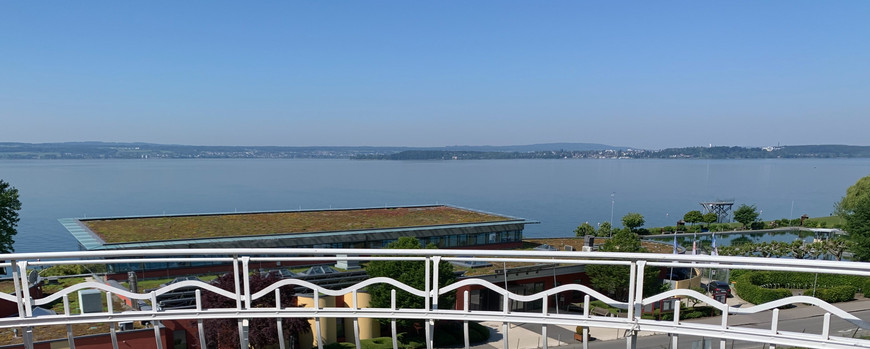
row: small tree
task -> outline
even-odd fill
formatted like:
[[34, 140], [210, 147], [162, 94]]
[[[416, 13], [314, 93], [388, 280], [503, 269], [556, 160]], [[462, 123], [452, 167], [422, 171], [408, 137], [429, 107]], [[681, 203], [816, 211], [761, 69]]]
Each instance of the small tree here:
[[[381, 277], [388, 277], [419, 290], [425, 290], [425, 261], [371, 261], [365, 269], [370, 278]], [[391, 290], [395, 287], [387, 284], [376, 284], [368, 287], [371, 298], [371, 307], [376, 308], [389, 308], [391, 304]], [[424, 309], [424, 299], [401, 290], [396, 291], [396, 307], [400, 309]], [[442, 262], [438, 264], [439, 272], [439, 278], [438, 282], [440, 287], [448, 285], [455, 281], [452, 263]], [[423, 248], [419, 240], [412, 237], [400, 237], [397, 241], [390, 243], [386, 248], [395, 249], [419, 249]], [[453, 308], [455, 300], [455, 294], [446, 294], [438, 298], [439, 307]], [[397, 324], [405, 329], [412, 328], [413, 324], [423, 320], [407, 319], [397, 319]], [[425, 248], [437, 248], [431, 244]]]
[[21, 208], [21, 204], [18, 198], [18, 190], [5, 181], [0, 180], [0, 253], [9, 253], [14, 252], [14, 237], [17, 232], [16, 227], [19, 220], [18, 212]]
[[606, 237], [611, 235], [612, 231], [612, 227], [610, 223], [611, 222], [604, 221], [606, 222], [601, 223], [596, 233], [596, 236], [602, 237]]
[[755, 205], [747, 205], [743, 204], [734, 211], [734, 220], [742, 224], [744, 229], [750, 226], [750, 224], [758, 220], [759, 215]]
[[683, 218], [684, 221], [692, 224], [693, 225], [698, 222], [704, 221], [703, 220], [703, 216], [701, 212], [697, 210], [693, 210], [686, 213]]
[[702, 215], [702, 222], [703, 222], [708, 224], [708, 226], [718, 221], [718, 215], [712, 212], [709, 212]]
[[849, 238], [851, 247], [850, 249], [853, 254], [853, 260], [858, 261], [870, 261], [870, 198], [866, 198], [856, 203], [852, 208], [850, 213], [846, 217], [846, 228], [849, 233]]
[[577, 237], [580, 237], [588, 235], [594, 235], [595, 233], [595, 228], [587, 222], [584, 222], [584, 223], [577, 227], [574, 231]]
[[627, 228], [633, 232], [638, 228], [644, 225], [645, 221], [643, 216], [639, 213], [629, 213], [622, 217], [623, 226]]
[[[204, 320], [206, 343], [201, 347], [240, 349], [237, 319], [225, 318]], [[254, 318], [249, 321], [249, 348], [265, 348], [274, 346], [278, 344], [277, 327], [276, 319], [264, 318]], [[310, 326], [306, 318], [282, 318], [282, 327], [284, 336], [291, 343], [295, 343], [298, 334], [310, 332]], [[212, 292], [203, 292], [202, 298], [203, 308], [236, 308], [236, 301]], [[256, 273], [251, 275], [249, 281], [252, 292], [257, 292], [278, 281], [277, 276], [271, 273], [265, 276]], [[219, 288], [229, 291], [234, 291], [235, 286], [234, 274], [228, 273], [211, 282]], [[286, 286], [281, 288], [281, 307], [292, 307], [295, 298], [292, 287]], [[271, 291], [269, 294], [253, 302], [252, 306], [258, 308], [275, 308], [275, 294]]]
[[[586, 265], [586, 272], [589, 277], [592, 287], [619, 300], [624, 301], [628, 299], [628, 288], [630, 284], [630, 270], [628, 266], [614, 265]], [[599, 251], [606, 252], [646, 252], [642, 245], [638, 234], [631, 232], [627, 229], [621, 229], [613, 233], [615, 234], [599, 248]], [[657, 293], [662, 290], [663, 286], [658, 280], [658, 269], [654, 267], [648, 267], [644, 269], [644, 295], [649, 296]]]

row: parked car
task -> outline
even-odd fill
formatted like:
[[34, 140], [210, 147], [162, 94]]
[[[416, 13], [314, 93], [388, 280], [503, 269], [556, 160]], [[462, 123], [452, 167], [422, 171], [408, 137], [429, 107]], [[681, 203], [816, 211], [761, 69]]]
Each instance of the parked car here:
[[729, 282], [723, 281], [713, 281], [708, 285], [709, 289], [709, 293], [710, 292], [714, 294], [721, 290], [725, 292], [727, 297], [729, 298], [733, 297]]

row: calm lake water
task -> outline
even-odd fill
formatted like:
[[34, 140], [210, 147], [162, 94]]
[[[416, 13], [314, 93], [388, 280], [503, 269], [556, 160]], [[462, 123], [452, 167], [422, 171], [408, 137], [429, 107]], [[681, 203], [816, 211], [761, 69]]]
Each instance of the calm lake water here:
[[685, 212], [700, 208], [697, 202], [718, 199], [733, 199], [738, 203], [755, 204], [762, 212], [762, 219], [795, 218], [803, 214], [822, 216], [831, 214], [833, 205], [858, 178], [870, 174], [870, 159], [791, 160], [520, 160], [440, 161], [385, 161], [266, 159], [191, 160], [84, 160], [0, 161], [0, 177], [19, 189], [23, 207], [15, 246], [16, 252], [60, 251], [77, 249], [75, 241], [58, 222], [57, 218], [274, 210], [364, 207], [441, 203], [531, 219], [542, 223], [527, 226], [525, 237], [571, 236], [575, 227], [586, 220], [594, 225], [611, 219], [611, 193], [614, 197], [613, 222], [619, 227], [621, 215], [637, 211], [646, 217], [647, 226], [673, 225]]

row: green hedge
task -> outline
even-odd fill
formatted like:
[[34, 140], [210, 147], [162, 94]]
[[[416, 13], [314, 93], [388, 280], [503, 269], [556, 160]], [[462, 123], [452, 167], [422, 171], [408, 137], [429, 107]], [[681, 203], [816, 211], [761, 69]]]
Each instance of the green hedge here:
[[858, 290], [856, 284], [864, 290], [870, 290], [870, 278], [860, 276], [790, 272], [756, 271], [746, 271], [737, 274], [734, 285], [738, 296], [750, 303], [759, 304], [791, 296], [792, 292], [788, 289], [808, 289], [804, 294], [811, 295], [814, 287], [816, 291], [816, 297], [830, 303], [846, 301], [853, 299], [855, 294]]
[[[680, 312], [680, 319], [682, 320], [700, 318], [704, 317], [717, 316], [721, 314], [719, 310], [711, 306], [705, 306], [691, 307], [682, 306]], [[659, 319], [659, 311], [658, 309], [652, 313], [647, 313], [642, 315], [642, 318], [647, 319]], [[673, 320], [673, 312], [669, 312], [661, 315], [661, 321], [669, 321]]]
[[[855, 294], [857, 291], [857, 287], [846, 285], [841, 286], [837, 286], [829, 288], [815, 290], [815, 297], [830, 303], [842, 302], [854, 299]], [[812, 295], [813, 289], [809, 289], [803, 293], [806, 295]]]
[[782, 288], [772, 289], [764, 288], [757, 285], [762, 285], [769, 284], [770, 276], [770, 272], [750, 272], [742, 275], [735, 280], [734, 288], [738, 296], [744, 300], [753, 304], [760, 304], [788, 297], [792, 295], [791, 291]]

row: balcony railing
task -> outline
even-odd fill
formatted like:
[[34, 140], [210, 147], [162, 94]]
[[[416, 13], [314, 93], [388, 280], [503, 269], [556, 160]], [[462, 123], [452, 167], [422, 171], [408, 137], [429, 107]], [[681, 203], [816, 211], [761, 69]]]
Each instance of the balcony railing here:
[[[533, 251], [404, 250], [338, 249], [173, 249], [156, 250], [9, 254], [0, 256], [0, 265], [11, 271], [15, 293], [0, 293], [0, 302], [15, 302], [19, 315], [0, 319], [0, 329], [21, 328], [24, 348], [34, 348], [33, 327], [66, 325], [68, 346], [76, 347], [71, 325], [82, 323], [110, 323], [111, 346], [118, 348], [116, 322], [144, 321], [157, 325], [162, 321], [188, 319], [197, 323], [200, 347], [205, 347], [203, 319], [238, 319], [241, 347], [247, 347], [247, 320], [258, 318], [300, 318], [313, 319], [316, 347], [322, 349], [325, 343], [321, 335], [322, 319], [353, 318], [389, 319], [395, 349], [397, 319], [423, 319], [427, 347], [433, 348], [434, 322], [438, 320], [464, 321], [465, 348], [469, 347], [468, 321], [502, 322], [503, 348], [508, 349], [510, 324], [541, 324], [541, 338], [547, 339], [550, 326], [584, 326], [582, 346], [586, 347], [589, 327], [623, 330], [628, 348], [637, 347], [639, 332], [647, 331], [671, 335], [671, 348], [676, 349], [681, 335], [719, 339], [721, 349], [726, 348], [726, 339], [790, 347], [823, 348], [847, 348], [870, 347], [870, 340], [841, 336], [831, 332], [832, 318], [838, 318], [859, 328], [870, 329], [870, 323], [832, 304], [810, 296], [799, 295], [747, 307], [729, 306], [691, 289], [677, 289], [643, 297], [645, 267], [735, 270], [744, 269], [870, 276], [870, 263], [761, 258], [588, 252]], [[137, 293], [97, 280], [74, 284], [44, 297], [34, 298], [28, 291], [35, 280], [32, 271], [54, 265], [75, 264], [92, 265], [166, 263], [190, 264], [199, 262], [222, 263], [236, 278], [234, 290], [224, 290], [202, 281], [182, 281], [147, 292]], [[508, 265], [583, 266], [599, 264], [628, 266], [629, 288], [627, 302], [613, 299], [583, 284], [563, 284], [532, 294], [520, 295], [504, 289], [508, 281], [496, 283], [478, 278], [461, 278], [454, 283], [439, 288], [439, 264], [457, 261], [485, 261], [498, 266]], [[250, 276], [258, 265], [285, 266], [350, 261], [376, 261], [419, 261], [425, 263], [425, 288], [416, 289], [389, 278], [371, 278], [337, 290], [326, 288], [300, 278], [285, 278], [257, 292], [251, 292]], [[824, 310], [818, 321], [819, 334], [788, 331], [780, 326], [779, 309], [794, 304], [808, 304]], [[312, 293], [313, 305], [309, 307], [282, 307], [279, 302], [273, 307], [253, 307], [252, 303], [268, 295], [275, 295], [278, 300], [285, 285]], [[680, 320], [680, 303], [689, 298], [695, 298], [722, 311], [715, 324]], [[356, 295], [373, 284], [390, 284], [394, 290], [392, 306], [383, 308], [358, 306]], [[108, 306], [102, 311], [77, 314], [68, 300], [80, 290], [100, 290]], [[474, 310], [470, 305], [468, 289], [489, 289], [502, 297], [500, 310]], [[160, 306], [157, 298], [180, 289], [195, 289], [195, 307], [168, 309]], [[642, 308], [665, 301], [674, 302], [673, 321], [642, 318]], [[585, 294], [572, 312], [553, 311], [557, 296], [576, 292]], [[395, 290], [403, 290], [424, 300], [422, 309], [396, 308]], [[603, 316], [590, 311], [590, 300], [598, 300], [625, 311], [625, 317]], [[212, 292], [232, 301], [235, 306], [227, 308], [203, 308], [202, 292]], [[763, 314], [767, 320], [762, 326], [729, 323], [729, 317], [742, 314]], [[113, 309], [112, 296], [141, 301], [150, 306], [135, 310]], [[347, 307], [321, 306], [320, 297], [353, 295]], [[511, 311], [511, 302], [540, 302], [540, 311], [529, 312]], [[56, 315], [35, 315], [34, 308], [61, 302], [64, 310]], [[459, 304], [438, 304], [438, 295], [456, 294]], [[154, 346], [163, 349], [159, 326], [154, 326]], [[356, 346], [360, 348], [359, 323], [353, 321]], [[276, 335], [282, 348], [288, 345], [278, 326]], [[547, 349], [548, 341], [543, 339], [538, 346]], [[508, 277], [506, 272], [491, 277]]]

